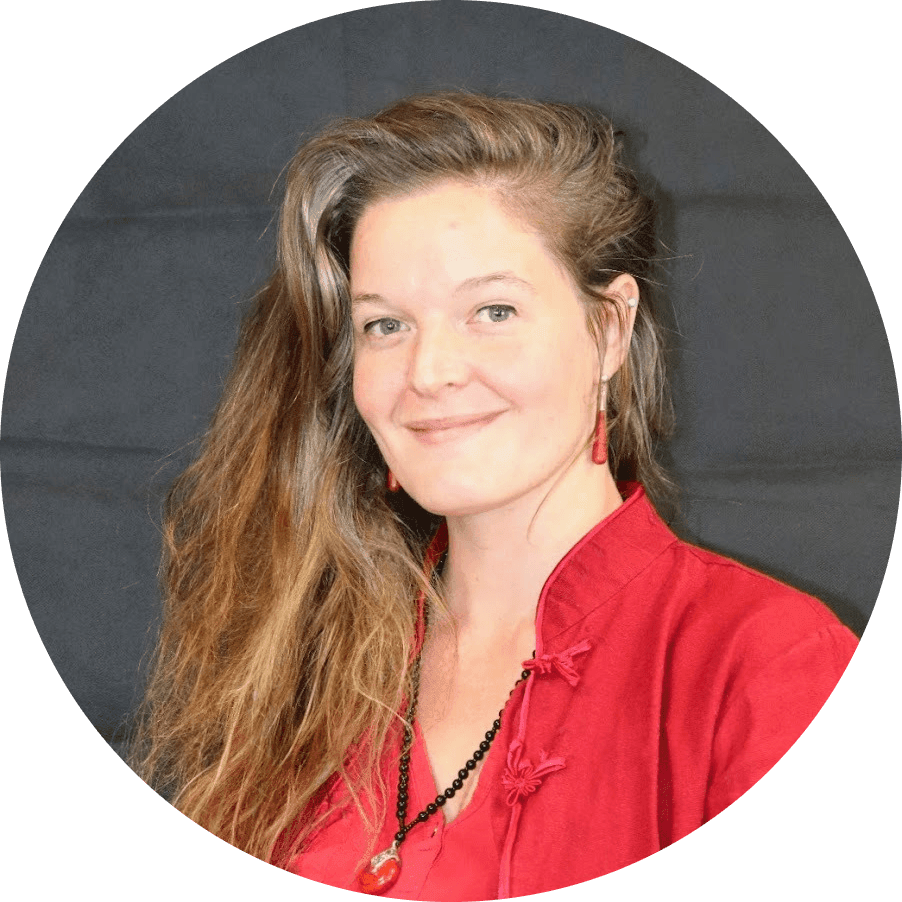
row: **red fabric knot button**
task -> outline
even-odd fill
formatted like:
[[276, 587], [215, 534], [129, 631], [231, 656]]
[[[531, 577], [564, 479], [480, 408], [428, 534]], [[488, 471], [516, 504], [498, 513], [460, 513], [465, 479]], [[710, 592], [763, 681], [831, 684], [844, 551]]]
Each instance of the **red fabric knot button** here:
[[590, 650], [592, 644], [585, 639], [575, 645], [561, 652], [542, 655], [536, 658], [523, 662], [523, 668], [534, 672], [539, 675], [557, 671], [572, 687], [578, 684], [580, 676], [573, 661], [574, 656], [581, 655]]
[[502, 783], [508, 791], [507, 803], [512, 806], [536, 790], [546, 775], [561, 769], [565, 766], [565, 759], [558, 757], [550, 758], [545, 751], [541, 751], [538, 764], [534, 764], [527, 759], [520, 759], [520, 752], [523, 744], [516, 739], [511, 745], [508, 757], [507, 767], [502, 777]]

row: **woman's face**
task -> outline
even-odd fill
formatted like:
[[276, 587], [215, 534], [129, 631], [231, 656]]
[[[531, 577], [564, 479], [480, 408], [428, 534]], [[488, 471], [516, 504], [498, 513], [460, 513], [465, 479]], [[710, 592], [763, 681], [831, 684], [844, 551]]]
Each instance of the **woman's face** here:
[[588, 443], [594, 426], [599, 374], [599, 351], [587, 328], [584, 308], [571, 281], [534, 233], [503, 210], [493, 191], [449, 182], [423, 193], [377, 202], [366, 209], [352, 235], [350, 274], [355, 349], [353, 383], [355, 402], [393, 472], [405, 490], [427, 510], [448, 516], [470, 515], [507, 506], [552, 481], [575, 460], [589, 459]]

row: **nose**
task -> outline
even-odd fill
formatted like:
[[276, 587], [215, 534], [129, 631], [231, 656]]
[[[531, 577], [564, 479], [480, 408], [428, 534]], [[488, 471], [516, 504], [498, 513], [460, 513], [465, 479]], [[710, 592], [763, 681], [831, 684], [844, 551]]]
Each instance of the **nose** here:
[[409, 382], [415, 392], [425, 395], [435, 395], [446, 387], [464, 384], [467, 380], [471, 365], [464, 344], [464, 338], [448, 323], [432, 323], [420, 330], [414, 344], [414, 351], [410, 366]]

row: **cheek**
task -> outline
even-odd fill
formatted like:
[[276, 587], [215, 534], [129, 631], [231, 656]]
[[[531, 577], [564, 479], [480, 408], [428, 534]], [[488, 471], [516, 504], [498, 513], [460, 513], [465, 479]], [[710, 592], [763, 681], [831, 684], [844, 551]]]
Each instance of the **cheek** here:
[[352, 375], [353, 400], [362, 418], [369, 425], [377, 407], [377, 393], [374, 392], [374, 388], [377, 383], [366, 360], [355, 353]]
[[495, 370], [493, 378], [486, 380], [496, 394], [504, 398], [517, 410], [523, 424], [533, 435], [532, 441], [541, 442], [540, 435], [552, 441], [566, 423], [582, 418], [591, 389], [567, 360], [545, 354], [523, 354], [515, 364], [502, 373]]
[[524, 399], [530, 398], [560, 415], [569, 410], [581, 411], [585, 407], [594, 405], [597, 393], [598, 361], [594, 346], [588, 338], [578, 333], [561, 335], [549, 334], [540, 345], [533, 345], [518, 356], [516, 367], [519, 374], [520, 393]]
[[388, 365], [388, 361], [376, 356], [364, 353], [355, 357], [352, 379], [353, 399], [360, 415], [375, 434], [381, 425], [391, 416], [399, 396], [398, 377], [397, 367]]
[[355, 359], [352, 377], [353, 399], [358, 411], [365, 422], [369, 425], [376, 408], [376, 398], [373, 389], [375, 383], [367, 367]]

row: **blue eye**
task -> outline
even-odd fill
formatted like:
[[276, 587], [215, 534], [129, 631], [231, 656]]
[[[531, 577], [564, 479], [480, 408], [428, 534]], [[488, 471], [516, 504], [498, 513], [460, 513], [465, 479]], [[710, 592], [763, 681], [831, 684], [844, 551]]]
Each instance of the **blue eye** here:
[[402, 330], [403, 325], [399, 320], [388, 317], [384, 317], [379, 319], [371, 321], [364, 325], [363, 331], [368, 334], [372, 334], [385, 337], [395, 334]]
[[477, 318], [494, 323], [500, 323], [506, 321], [516, 314], [516, 310], [512, 306], [504, 304], [494, 304], [481, 308], [477, 313]]

